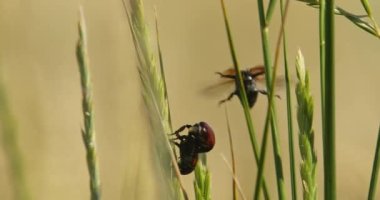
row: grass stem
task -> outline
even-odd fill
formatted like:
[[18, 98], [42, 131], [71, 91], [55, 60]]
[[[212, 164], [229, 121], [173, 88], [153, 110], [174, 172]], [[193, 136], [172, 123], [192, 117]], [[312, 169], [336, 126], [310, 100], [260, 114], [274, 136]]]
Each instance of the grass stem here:
[[[230, 121], [229, 121], [227, 105], [225, 107], [225, 113], [227, 126], [228, 136], [229, 145], [230, 149], [231, 159], [232, 170], [233, 176], [236, 176], [236, 171], [235, 158], [233, 146], [232, 135], [230, 125]], [[232, 186], [233, 200], [237, 200], [237, 193], [236, 182], [234, 178], [232, 180]]]
[[[288, 66], [287, 53], [287, 49], [286, 34], [285, 27], [284, 25], [283, 32], [283, 48], [284, 66], [286, 86], [286, 94], [287, 110], [288, 132], [288, 137], [289, 155], [291, 182], [291, 186], [292, 200], [297, 200], [297, 195], [296, 170], [295, 164], [294, 149], [294, 141], [293, 137], [294, 133], [293, 132], [292, 107], [291, 88], [291, 84]], [[281, 10], [281, 19], [284, 20], [284, 9], [283, 0], [280, 0]]]
[[18, 141], [18, 136], [17, 125], [14, 117], [11, 111], [4, 84], [3, 83], [3, 79], [4, 75], [2, 73], [0, 76], [0, 112], [1, 134], [1, 138], [2, 144], [6, 158], [8, 162], [8, 167], [10, 171], [9, 176], [11, 182], [11, 186], [13, 190], [13, 198], [16, 199], [26, 200], [30, 199], [30, 195], [25, 175], [24, 166], [21, 149], [20, 149]]
[[336, 175], [335, 171], [336, 166], [335, 151], [335, 63], [334, 59], [335, 55], [334, 42], [334, 14], [335, 4], [334, 0], [327, 1], [325, 0], [320, 0], [320, 18], [321, 16], [320, 26], [322, 34], [320, 39], [321, 49], [321, 74], [322, 110], [323, 135], [324, 159], [324, 183], [325, 199], [334, 200], [336, 199]]
[[[285, 186], [282, 166], [282, 162], [280, 150], [280, 146], [278, 136], [278, 132], [276, 120], [277, 119], [276, 114], [276, 110], [274, 105], [272, 105], [270, 116], [269, 118], [267, 117], [268, 120], [270, 120], [272, 135], [273, 150], [274, 154], [276, 173], [277, 185], [278, 193], [278, 197], [280, 200], [285, 199]], [[266, 76], [266, 81], [267, 87], [272, 88], [272, 67], [270, 55], [269, 34], [269, 29], [267, 20], [265, 14], [264, 5], [263, 0], [258, 0], [258, 11], [260, 24], [260, 28], [262, 41], [262, 45], [264, 60]], [[268, 103], [270, 103], [270, 98], [268, 95]], [[269, 115], [269, 113], [266, 114]]]
[[[268, 135], [269, 124], [271, 120], [272, 115], [272, 109], [274, 104], [273, 101], [275, 84], [278, 65], [279, 55], [281, 47], [281, 42], [282, 42], [285, 24], [287, 13], [289, 6], [289, 0], [287, 0], [286, 3], [283, 18], [282, 16], [282, 21], [280, 30], [277, 41], [276, 48], [274, 66], [271, 83], [268, 100], [268, 106], [266, 119], [264, 128], [263, 139], [261, 147], [261, 152], [258, 173], [256, 181], [256, 186], [254, 195], [254, 199], [257, 200], [259, 197], [259, 186], [262, 180], [263, 175], [264, 171], [264, 167], [267, 141]], [[280, 198], [284, 198], [284, 190], [283, 185], [278, 185], [279, 197]], [[282, 175], [282, 171], [278, 173], [278, 169], [282, 170], [282, 168], [276, 168], [276, 172], [277, 178], [279, 178], [279, 174]], [[284, 180], [279, 180], [276, 182], [280, 183]], [[275, 161], [276, 162], [277, 158]]]
[[[242, 76], [240, 72], [240, 69], [235, 51], [231, 32], [227, 15], [227, 12], [225, 7], [224, 0], [221, 0], [222, 9], [228, 40], [230, 51], [234, 66], [236, 72], [239, 72], [239, 73], [236, 73], [238, 79], [237, 86], [241, 92], [242, 99], [241, 97], [244, 112], [251, 142], [255, 158], [257, 165], [259, 165], [259, 149], [256, 138], [252, 121], [250, 113], [250, 109], [248, 105], [248, 102], [246, 93], [245, 88], [243, 84], [243, 81]], [[269, 199], [269, 195], [265, 180], [263, 180], [262, 185], [263, 190], [265, 199]]]
[[269, 24], [272, 18], [273, 13], [275, 8], [275, 6], [277, 2], [277, 0], [270, 0], [268, 4], [268, 6], [266, 14], [266, 19], [268, 24]]
[[378, 179], [378, 175], [380, 163], [380, 126], [379, 126], [377, 142], [376, 146], [375, 155], [373, 163], [371, 179], [368, 196], [368, 200], [374, 200], [375, 196], [377, 183]]
[[236, 176], [233, 172], [232, 166], [228, 163], [227, 159], [222, 153], [221, 156], [224, 162], [228, 168], [230, 172], [232, 177], [233, 177], [234, 181], [236, 184], [237, 189], [240, 195], [240, 198], [243, 200], [247, 200], [246, 196], [244, 194], [240, 184], [239, 181]]

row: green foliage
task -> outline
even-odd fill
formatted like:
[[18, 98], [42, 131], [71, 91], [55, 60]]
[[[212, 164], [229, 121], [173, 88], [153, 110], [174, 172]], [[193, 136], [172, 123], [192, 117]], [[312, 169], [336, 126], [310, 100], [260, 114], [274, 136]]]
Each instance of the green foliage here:
[[[335, 7], [334, 12], [336, 15], [340, 15], [343, 16], [350, 21], [355, 25], [360, 28], [374, 36], [380, 38], [380, 31], [376, 22], [372, 15], [371, 8], [368, 1], [366, 0], [361, 0], [361, 2], [363, 6], [366, 11], [367, 15], [360, 15], [354, 14], [338, 6]], [[298, 0], [298, 1], [306, 3], [307, 5], [315, 8], [319, 8], [320, 7], [322, 2], [319, 0]], [[368, 21], [364, 18], [369, 18], [370, 21]]]

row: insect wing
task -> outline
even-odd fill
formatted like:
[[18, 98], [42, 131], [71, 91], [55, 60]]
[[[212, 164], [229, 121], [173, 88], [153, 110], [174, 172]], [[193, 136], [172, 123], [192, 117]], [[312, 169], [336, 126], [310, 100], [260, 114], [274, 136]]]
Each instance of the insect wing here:
[[[256, 76], [258, 78], [263, 78], [264, 74], [265, 74], [265, 69], [263, 65], [258, 65], [256, 66], [255, 66], [251, 68], [250, 68], [246, 71], [249, 71], [255, 78], [256, 80]], [[263, 76], [261, 76], [262, 74]]]

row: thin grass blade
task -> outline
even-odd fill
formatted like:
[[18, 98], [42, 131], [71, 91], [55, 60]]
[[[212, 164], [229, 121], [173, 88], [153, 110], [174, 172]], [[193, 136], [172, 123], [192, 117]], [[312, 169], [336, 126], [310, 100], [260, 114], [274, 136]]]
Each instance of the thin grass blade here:
[[30, 192], [27, 183], [25, 175], [24, 163], [22, 153], [18, 141], [18, 133], [16, 120], [11, 111], [10, 105], [7, 96], [5, 87], [3, 81], [4, 74], [0, 74], [0, 111], [1, 137], [2, 145], [9, 171], [9, 177], [11, 181], [11, 187], [13, 191], [13, 199], [19, 199], [26, 200], [31, 199]]
[[272, 18], [273, 13], [275, 8], [275, 6], [277, 2], [277, 0], [270, 0], [268, 6], [266, 14], [266, 20], [267, 24], [270, 24], [270, 22]]
[[[274, 105], [271, 105], [270, 113], [267, 113], [267, 117], [266, 117], [269, 121], [271, 126], [272, 136], [272, 140], [273, 148], [275, 163], [276, 175], [278, 195], [278, 199], [285, 199], [285, 185], [283, 172], [282, 165], [282, 161], [280, 149], [280, 145], [278, 137], [278, 134], [276, 109]], [[265, 18], [265, 13], [264, 4], [263, 0], [258, 0], [258, 11], [260, 24], [260, 28], [262, 43], [263, 56], [266, 75], [265, 77], [267, 86], [270, 88], [272, 87], [272, 66], [270, 53], [269, 32], [269, 28]], [[268, 96], [268, 103], [270, 103], [270, 96]], [[265, 128], [264, 131], [265, 133]]]
[[370, 184], [368, 196], [368, 200], [374, 200], [376, 192], [376, 190], [378, 179], [379, 170], [380, 162], [380, 126], [379, 126], [377, 142], [376, 146], [375, 155], [373, 163], [371, 179]]
[[[268, 100], [267, 115], [264, 128], [263, 139], [261, 147], [260, 161], [259, 164], [258, 173], [256, 181], [256, 185], [255, 189], [254, 198], [256, 200], [259, 198], [259, 187], [261, 183], [264, 171], [264, 167], [266, 154], [266, 149], [268, 134], [269, 124], [270, 124], [273, 105], [274, 89], [278, 65], [279, 55], [284, 32], [285, 23], [288, 10], [289, 6], [289, 0], [287, 0], [285, 4], [284, 11], [284, 16], [282, 17], [282, 21], [280, 30], [277, 41], [273, 73], [272, 76], [272, 80], [270, 88]], [[281, 180], [282, 172], [282, 167], [278, 167], [277, 165], [282, 163], [278, 161], [278, 157], [275, 159], [276, 165], [276, 171], [279, 194], [279, 198], [285, 198], [284, 195], [283, 181], [284, 183], [283, 176]]]
[[231, 173], [232, 178], [233, 176], [234, 181], [236, 184], [237, 189], [240, 195], [241, 199], [246, 200], [247, 200], [246, 196], [244, 194], [241, 186], [240, 183], [235, 174], [233, 174], [233, 170], [231, 164], [228, 163], [230, 162], [228, 162], [226, 157], [224, 156], [226, 155], [221, 154], [221, 156], [224, 162], [228, 168], [230, 173]]
[[[369, 4], [367, 0], [361, 0], [362, 2], [363, 7], [365, 8], [368, 15], [360, 15], [354, 14], [338, 6], [337, 5], [334, 9], [334, 13], [337, 15], [341, 15], [345, 17], [349, 20], [355, 25], [374, 36], [380, 38], [380, 35], [378, 26], [373, 17], [371, 17], [371, 10]], [[318, 0], [296, 0], [302, 2], [303, 2], [307, 5], [314, 8], [320, 8], [321, 7], [323, 2]], [[364, 20], [362, 19], [368, 17], [371, 21], [371, 23]], [[323, 7], [325, 6], [324, 4]], [[372, 23], [373, 25], [370, 24]]]
[[[259, 149], [256, 138], [253, 125], [252, 119], [250, 114], [250, 110], [244, 85], [243, 86], [243, 81], [241, 73], [237, 73], [238, 81], [237, 86], [241, 92], [242, 99], [242, 103], [245, 116], [248, 129], [251, 143], [257, 165], [259, 165], [259, 159], [260, 161], [259, 153]], [[228, 39], [229, 46], [232, 59], [234, 65], [234, 69], [238, 72], [240, 72], [240, 68], [238, 62], [234, 46], [228, 18], [227, 15], [226, 6], [225, 8], [224, 0], [221, 0], [221, 3], [223, 14], [225, 26]], [[265, 182], [263, 179], [262, 186], [263, 190], [265, 199], [269, 199], [269, 195], [267, 187]]]
[[[286, 35], [285, 27], [284, 25], [283, 32], [283, 51], [284, 63], [286, 94], [287, 110], [288, 132], [289, 157], [290, 167], [291, 182], [291, 186], [292, 200], [297, 200], [297, 192], [296, 173], [295, 158], [294, 153], [293, 124], [292, 105], [291, 91], [290, 86], [291, 88], [291, 83], [289, 71], [288, 66], [287, 52], [287, 48]], [[281, 16], [282, 22], [284, 19], [284, 8], [283, 0], [280, 0], [281, 10]]]
[[365, 9], [368, 16], [371, 20], [374, 28], [376, 31], [378, 36], [380, 36], [380, 31], [378, 26], [373, 15], [372, 14], [372, 9], [370, 5], [368, 0], [361, 0], [361, 2], [364, 8]]
[[[232, 135], [230, 125], [230, 121], [229, 121], [227, 105], [225, 107], [225, 113], [227, 128], [228, 134], [228, 138], [230, 150], [231, 158], [232, 170], [233, 176], [236, 176], [236, 169], [235, 158], [233, 144], [232, 139]], [[237, 192], [236, 183], [234, 178], [232, 178], [232, 188], [233, 200], [237, 200]]]

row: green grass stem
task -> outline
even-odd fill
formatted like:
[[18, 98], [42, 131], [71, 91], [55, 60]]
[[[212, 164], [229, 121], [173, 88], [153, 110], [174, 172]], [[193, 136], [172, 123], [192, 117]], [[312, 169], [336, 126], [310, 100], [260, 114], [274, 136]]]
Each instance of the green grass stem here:
[[[259, 165], [259, 149], [256, 138], [253, 125], [252, 120], [250, 113], [250, 109], [248, 105], [248, 102], [246, 93], [243, 82], [242, 76], [240, 72], [240, 69], [235, 51], [231, 32], [227, 15], [227, 12], [225, 7], [224, 0], [221, 0], [221, 2], [223, 14], [228, 40], [230, 51], [236, 73], [237, 71], [238, 82], [237, 86], [241, 92], [241, 94], [239, 94], [243, 97], [241, 98], [244, 112], [248, 129], [251, 143], [257, 165]], [[264, 195], [265, 199], [269, 199], [269, 197], [268, 190], [264, 179], [262, 182], [262, 186], [264, 193]]]
[[96, 141], [93, 119], [94, 119], [94, 116], [92, 100], [92, 85], [90, 76], [89, 71], [89, 62], [87, 46], [87, 40], [85, 22], [83, 11], [81, 6], [79, 10], [80, 14], [80, 19], [78, 24], [79, 38], [77, 44], [76, 52], [80, 75], [81, 84], [82, 92], [82, 106], [84, 121], [84, 127], [82, 130], [82, 136], [83, 140], [86, 150], [87, 158], [87, 162], [90, 178], [90, 182], [91, 200], [97, 200], [101, 199], [101, 186], [97, 156]]
[[2, 145], [4, 150], [5, 157], [8, 165], [8, 169], [10, 170], [9, 177], [11, 181], [11, 187], [13, 191], [13, 198], [17, 200], [26, 200], [31, 199], [25, 175], [24, 164], [22, 153], [18, 141], [18, 136], [17, 125], [14, 117], [11, 111], [9, 102], [7, 96], [5, 87], [3, 83], [3, 79], [4, 75], [2, 73], [0, 76], [0, 116]]
[[277, 0], [270, 0], [268, 4], [268, 7], [266, 13], [266, 19], [268, 24], [269, 24], [272, 18], [276, 3], [277, 3]]
[[[266, 153], [266, 149], [268, 134], [269, 124], [271, 120], [271, 116], [272, 112], [271, 111], [274, 104], [273, 102], [276, 77], [278, 65], [279, 55], [281, 47], [281, 43], [283, 38], [284, 29], [286, 20], [287, 13], [289, 6], [289, 0], [287, 0], [286, 3], [284, 12], [284, 16], [282, 17], [282, 21], [280, 30], [277, 41], [276, 48], [274, 66], [272, 77], [272, 81], [271, 86], [269, 89], [269, 98], [267, 110], [267, 114], [264, 128], [263, 139], [261, 147], [261, 151], [260, 160], [258, 168], [258, 173], [256, 181], [256, 185], [254, 195], [254, 199], [257, 200], [259, 197], [259, 187], [261, 183], [264, 172], [264, 168]], [[284, 193], [283, 188], [279, 188], [279, 198], [283, 198], [285, 197], [280, 197], [280, 194], [284, 196]]]
[[[270, 116], [268, 119], [270, 120], [272, 135], [272, 140], [276, 172], [277, 185], [278, 193], [278, 197], [280, 200], [285, 199], [285, 186], [282, 165], [282, 160], [280, 150], [280, 146], [278, 136], [278, 132], [276, 118], [277, 120], [276, 114], [276, 110], [274, 105], [272, 105]], [[272, 67], [270, 55], [269, 34], [269, 29], [265, 14], [264, 5], [263, 0], [258, 0], [258, 10], [260, 25], [260, 29], [262, 41], [262, 45], [264, 61], [266, 76], [266, 81], [267, 87], [271, 88], [272, 78]], [[268, 95], [268, 103], [270, 103], [270, 98]], [[269, 115], [269, 113], [266, 114]]]
[[374, 200], [376, 192], [377, 183], [378, 179], [379, 168], [380, 164], [380, 125], [379, 127], [377, 141], [375, 153], [375, 155], [373, 163], [371, 179], [370, 184], [368, 196], [368, 200]]
[[[283, 28], [283, 49], [284, 65], [286, 89], [287, 114], [288, 128], [288, 137], [289, 155], [291, 182], [291, 188], [292, 200], [297, 200], [297, 191], [296, 172], [294, 150], [293, 127], [292, 108], [291, 87], [291, 83], [289, 71], [288, 67], [287, 50], [286, 34], [285, 25]], [[284, 9], [283, 0], [280, 0], [281, 10], [281, 19], [284, 20]]]
[[[227, 126], [228, 138], [230, 150], [231, 157], [231, 161], [233, 177], [236, 176], [236, 169], [235, 158], [233, 144], [232, 138], [232, 134], [230, 126], [230, 121], [229, 121], [227, 105], [226, 104], [225, 109], [226, 122]], [[232, 178], [232, 186], [233, 200], [237, 200], [237, 193], [236, 182], [234, 178]]]
[[320, 43], [324, 45], [321, 46], [321, 62], [321, 73], [322, 111], [323, 143], [324, 151], [323, 149], [324, 157], [324, 185], [325, 199], [334, 200], [336, 199], [336, 173], [335, 134], [335, 64], [334, 60], [335, 56], [334, 41], [334, 14], [335, 4], [334, 0], [327, 1], [321, 0], [321, 4], [320, 8], [321, 16], [320, 26], [322, 34], [321, 33]]

